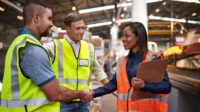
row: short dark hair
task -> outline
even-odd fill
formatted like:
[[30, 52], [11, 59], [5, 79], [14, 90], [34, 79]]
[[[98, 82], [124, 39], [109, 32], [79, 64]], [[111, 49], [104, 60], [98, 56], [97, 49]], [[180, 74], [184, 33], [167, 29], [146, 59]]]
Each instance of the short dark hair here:
[[139, 51], [139, 52], [144, 60], [146, 54], [148, 50], [147, 39], [148, 41], [147, 37], [147, 33], [145, 28], [143, 24], [139, 22], [128, 22], [130, 23], [126, 23], [122, 28], [122, 31], [125, 27], [129, 27], [132, 31], [132, 33], [136, 35], [138, 39]]
[[72, 21], [73, 22], [76, 22], [84, 19], [81, 17], [82, 16], [76, 13], [69, 13], [65, 19], [64, 22], [66, 26], [67, 27], [71, 26]]
[[41, 14], [42, 12], [43, 10], [44, 12], [44, 8], [48, 8], [44, 1], [40, 0], [27, 0], [27, 1], [24, 7], [23, 8], [23, 12], [24, 24], [30, 24], [32, 20], [33, 15], [36, 11], [37, 12]]

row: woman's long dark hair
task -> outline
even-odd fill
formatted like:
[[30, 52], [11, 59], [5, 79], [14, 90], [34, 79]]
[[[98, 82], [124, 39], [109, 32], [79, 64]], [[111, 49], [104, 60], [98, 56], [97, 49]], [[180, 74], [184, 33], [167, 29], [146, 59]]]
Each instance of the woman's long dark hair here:
[[139, 22], [130, 22], [126, 24], [125, 24], [122, 29], [122, 30], [126, 27], [131, 27], [129, 28], [133, 31], [131, 32], [136, 35], [138, 39], [139, 52], [143, 59], [144, 59], [146, 54], [148, 50], [147, 41], [147, 33], [143, 24]]

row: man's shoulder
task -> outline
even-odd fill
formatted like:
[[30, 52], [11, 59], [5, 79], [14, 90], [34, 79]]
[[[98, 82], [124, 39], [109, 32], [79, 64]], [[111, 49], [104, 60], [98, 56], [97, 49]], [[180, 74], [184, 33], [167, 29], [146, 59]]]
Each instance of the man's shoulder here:
[[46, 53], [45, 49], [41, 46], [36, 45], [29, 43], [21, 50], [24, 52], [31, 55], [39, 55], [46, 54]]

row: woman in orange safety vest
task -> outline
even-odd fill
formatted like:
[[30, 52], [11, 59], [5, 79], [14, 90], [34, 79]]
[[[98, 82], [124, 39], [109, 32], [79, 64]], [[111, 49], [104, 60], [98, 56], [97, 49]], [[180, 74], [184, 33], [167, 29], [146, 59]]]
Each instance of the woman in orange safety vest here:
[[[136, 22], [130, 22], [126, 24], [125, 24], [122, 29], [122, 40], [125, 50], [129, 50], [129, 54], [126, 57], [120, 58], [118, 64], [116, 73], [109, 83], [105, 85], [94, 90], [93, 91], [93, 96], [96, 97], [104, 95], [112, 92], [116, 90], [117, 90], [117, 111], [120, 112], [168, 112], [167, 98], [168, 94], [171, 90], [171, 85], [168, 76], [167, 71], [162, 81], [160, 82], [145, 82], [141, 79], [135, 77], [137, 72], [138, 66], [141, 62], [154, 60], [157, 59], [161, 59], [162, 55], [159, 53], [154, 53], [148, 50], [147, 45], [147, 34], [145, 28], [142, 23]], [[137, 100], [132, 100], [131, 98], [132, 94], [137, 90], [141, 91], [140, 92], [139, 94], [140, 98], [133, 98]]]

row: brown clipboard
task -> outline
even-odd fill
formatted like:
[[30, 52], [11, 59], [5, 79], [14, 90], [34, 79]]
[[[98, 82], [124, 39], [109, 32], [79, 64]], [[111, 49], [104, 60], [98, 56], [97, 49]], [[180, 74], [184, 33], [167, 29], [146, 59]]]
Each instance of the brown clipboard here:
[[[162, 59], [160, 60], [155, 60], [147, 62], [143, 62], [139, 65], [136, 77], [141, 79], [145, 81], [143, 82], [160, 82], [162, 81], [165, 74], [168, 63], [168, 60], [166, 59]], [[144, 92], [140, 90], [134, 90], [132, 96], [131, 95], [132, 99], [132, 100], [136, 100], [140, 99], [153, 97], [157, 95], [158, 94], [153, 94], [148, 92]]]

